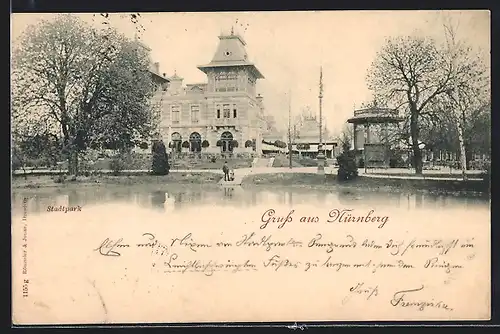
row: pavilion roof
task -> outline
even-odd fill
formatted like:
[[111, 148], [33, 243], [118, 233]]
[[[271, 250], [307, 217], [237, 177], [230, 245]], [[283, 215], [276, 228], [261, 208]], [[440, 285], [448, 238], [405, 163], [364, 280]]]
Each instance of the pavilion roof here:
[[347, 122], [360, 124], [365, 123], [395, 123], [400, 122], [404, 120], [404, 118], [400, 116], [398, 111], [393, 109], [388, 108], [374, 107], [369, 108], [354, 110], [354, 117], [349, 118]]

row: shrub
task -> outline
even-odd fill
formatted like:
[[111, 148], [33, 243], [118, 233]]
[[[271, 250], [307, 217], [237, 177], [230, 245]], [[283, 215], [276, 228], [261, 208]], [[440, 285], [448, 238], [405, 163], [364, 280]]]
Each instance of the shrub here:
[[141, 142], [139, 145], [140, 149], [144, 149], [142, 150], [148, 149], [148, 143], [146, 142]]
[[60, 174], [53, 178], [53, 181], [56, 183], [65, 183], [66, 179], [66, 176], [64, 174]]
[[17, 155], [13, 155], [12, 158], [11, 165], [12, 163], [12, 171], [14, 171], [20, 169], [21, 169], [22, 165], [23, 165], [22, 162]]
[[209, 146], [209, 142], [207, 140], [203, 140], [203, 142], [201, 144], [202, 148], [208, 148]]
[[119, 175], [122, 170], [125, 169], [125, 165], [126, 163], [124, 157], [120, 154], [112, 158], [111, 162], [110, 163], [110, 167], [112, 171], [113, 175], [117, 176], [118, 175]]
[[284, 142], [279, 140], [277, 140], [274, 142], [274, 146], [278, 147], [279, 148], [286, 148], [287, 146], [288, 145]]
[[301, 166], [306, 167], [316, 167], [318, 164], [317, 160], [307, 157], [303, 157], [298, 161]]
[[245, 148], [251, 147], [253, 146], [253, 142], [251, 140], [247, 140], [245, 143]]
[[481, 174], [481, 176], [484, 182], [488, 184], [490, 183], [491, 177], [491, 164], [489, 163], [485, 163], [484, 167], [484, 171]]
[[353, 150], [348, 152], [341, 153], [337, 158], [337, 160], [339, 167], [337, 176], [339, 181], [343, 181], [355, 179], [358, 175], [358, 170]]
[[184, 141], [182, 144], [182, 147], [185, 148], [189, 148], [190, 147], [190, 143], [188, 141]]
[[170, 167], [168, 163], [168, 157], [166, 151], [166, 147], [162, 141], [154, 141], [152, 148], [152, 171], [154, 175], [168, 175]]

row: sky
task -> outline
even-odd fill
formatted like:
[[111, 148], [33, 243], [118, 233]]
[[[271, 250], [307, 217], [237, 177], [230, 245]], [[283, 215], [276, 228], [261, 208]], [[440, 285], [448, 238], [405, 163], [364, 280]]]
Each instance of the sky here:
[[[170, 76], [175, 73], [184, 78], [184, 83], [206, 82], [206, 75], [195, 66], [210, 63], [218, 44], [218, 36], [222, 33], [229, 33], [232, 28], [246, 40], [249, 60], [255, 64], [265, 78], [257, 82], [257, 90], [264, 98], [266, 112], [274, 116], [278, 127], [284, 129], [288, 121], [289, 98], [293, 116], [300, 114], [305, 107], [309, 106], [313, 114], [319, 114], [319, 68], [323, 67], [323, 113], [325, 122], [330, 132], [339, 133], [348, 118], [352, 116], [354, 108], [372, 100], [372, 96], [366, 84], [365, 78], [376, 53], [383, 46], [386, 37], [418, 34], [432, 37], [439, 41], [443, 39], [443, 15], [447, 15], [459, 23], [458, 36], [474, 48], [483, 52], [486, 62], [490, 65], [490, 11], [309, 11], [305, 12], [230, 12], [190, 13], [141, 13], [137, 24], [132, 23], [129, 15], [122, 13], [110, 14], [110, 24], [130, 38], [137, 34], [142, 41], [151, 48], [152, 61], [160, 63], [160, 72]], [[57, 14], [12, 14], [11, 27], [11, 36], [14, 41], [27, 26], [41, 19], [49, 19]], [[77, 14], [83, 19], [93, 24], [102, 25], [102, 17], [98, 14]]]

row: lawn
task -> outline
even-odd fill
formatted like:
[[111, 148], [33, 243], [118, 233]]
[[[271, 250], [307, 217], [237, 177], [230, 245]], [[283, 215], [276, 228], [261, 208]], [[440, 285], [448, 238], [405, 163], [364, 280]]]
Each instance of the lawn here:
[[223, 176], [220, 174], [208, 172], [197, 173], [193, 172], [174, 172], [164, 176], [157, 176], [146, 173], [139, 175], [122, 175], [118, 176], [104, 175], [86, 177], [82, 176], [75, 179], [77, 180], [66, 180], [63, 182], [59, 182], [59, 176], [42, 175], [38, 176], [28, 176], [26, 179], [23, 175], [12, 178], [12, 188], [33, 188], [56, 187], [70, 187], [93, 186], [124, 185], [157, 184], [217, 184]]
[[205, 159], [185, 159], [179, 160], [174, 160], [176, 159], [170, 161], [172, 169], [177, 169], [181, 170], [188, 169], [214, 169], [221, 170], [223, 165], [227, 161], [228, 166], [233, 169], [244, 168], [251, 168], [253, 159], [251, 158], [240, 158], [226, 159], [220, 158], [215, 160], [215, 162]]
[[[392, 172], [372, 172], [368, 170], [367, 175], [383, 175], [403, 177], [413, 177], [417, 176], [427, 178], [448, 178], [452, 177], [457, 178], [461, 178], [463, 174], [459, 173], [447, 173], [443, 172], [439, 173], [431, 172], [425, 172], [421, 175], [418, 175], [413, 172], [404, 173]], [[475, 171], [470, 171], [466, 173], [468, 177], [473, 178], [481, 178], [483, 173]]]
[[490, 189], [489, 182], [481, 180], [470, 180], [466, 182], [461, 181], [412, 179], [403, 179], [373, 178], [360, 176], [356, 179], [352, 181], [339, 182], [334, 174], [330, 174], [322, 175], [310, 173], [274, 173], [270, 174], [259, 174], [246, 176], [243, 180], [242, 185], [246, 186], [251, 185], [265, 185], [324, 189], [345, 188], [356, 188], [371, 191], [408, 191], [412, 192], [417, 191], [458, 195], [460, 194], [485, 195], [490, 193]]
[[[277, 155], [274, 160], [272, 167], [289, 167], [289, 157], [284, 155]], [[302, 166], [297, 160], [292, 157], [292, 167], [302, 167]]]

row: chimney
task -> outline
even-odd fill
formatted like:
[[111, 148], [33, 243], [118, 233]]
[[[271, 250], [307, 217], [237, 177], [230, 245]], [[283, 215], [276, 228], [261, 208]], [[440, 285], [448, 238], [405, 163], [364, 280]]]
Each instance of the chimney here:
[[260, 93], [259, 95], [258, 93], [258, 96], [256, 98], [258, 103], [261, 104], [262, 104], [263, 98]]
[[159, 62], [155, 62], [153, 67], [156, 74], [159, 74], [159, 64], [160, 66]]

